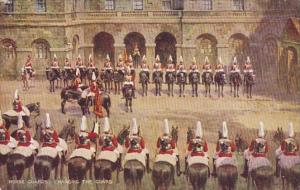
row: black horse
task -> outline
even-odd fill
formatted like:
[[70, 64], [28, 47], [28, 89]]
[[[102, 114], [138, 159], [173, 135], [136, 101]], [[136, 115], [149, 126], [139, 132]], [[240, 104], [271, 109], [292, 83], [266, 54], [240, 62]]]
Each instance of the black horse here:
[[232, 84], [234, 88], [234, 97], [239, 97], [239, 87], [242, 83], [242, 81], [241, 76], [239, 72], [233, 72], [232, 74], [231, 72], [230, 78], [231, 94], [232, 92]]
[[206, 98], [208, 94], [209, 96], [210, 98], [211, 96], [210, 92], [211, 90], [211, 85], [213, 82], [213, 76], [212, 72], [206, 71], [204, 71], [202, 75], [202, 82], [205, 86], [205, 96]]
[[142, 85], [142, 96], [146, 96], [145, 95], [147, 96], [148, 86], [149, 80], [150, 82], [149, 76], [150, 78], [149, 73], [148, 71], [141, 71], [139, 74], [140, 82]]
[[99, 71], [98, 68], [89, 67], [87, 70], [87, 78], [89, 82], [90, 85], [92, 82], [92, 78], [94, 72], [96, 78], [97, 79], [99, 75]]
[[198, 72], [193, 72], [189, 73], [189, 82], [192, 86], [192, 97], [196, 96], [197, 98], [198, 96], [198, 85], [200, 82], [200, 73]]
[[179, 71], [177, 74], [177, 83], [179, 86], [179, 97], [183, 96], [184, 98], [185, 96], [185, 85], [187, 82], [187, 74], [184, 72]]
[[69, 82], [74, 80], [75, 78], [75, 73], [76, 73], [74, 69], [70, 68], [66, 69], [63, 69], [62, 72], [62, 78], [64, 83], [64, 87], [68, 87], [69, 86]]
[[121, 89], [125, 78], [125, 74], [123, 70], [115, 70], [113, 74], [113, 78], [115, 91], [115, 94], [119, 94], [121, 93]]
[[216, 72], [216, 73], [214, 77], [214, 80], [217, 86], [218, 93], [218, 97], [222, 96], [223, 98], [224, 96], [224, 95], [223, 91], [225, 83], [226, 83], [225, 78], [225, 72], [223, 71], [220, 71]]
[[87, 66], [79, 66], [78, 69], [79, 67], [80, 74], [80, 78], [83, 83], [86, 84], [87, 75], [88, 71], [87, 73], [88, 69], [85, 67]]
[[46, 68], [46, 76], [48, 81], [49, 79], [50, 85], [50, 92], [55, 92], [55, 81], [57, 81], [57, 88], [58, 86], [58, 82], [60, 81], [61, 77], [61, 73], [59, 69], [56, 69]]
[[155, 96], [159, 96], [157, 95], [161, 96], [161, 88], [163, 80], [163, 72], [161, 71], [154, 71], [152, 75], [152, 79], [154, 84], [155, 84]]
[[244, 83], [246, 87], [247, 98], [252, 98], [252, 87], [254, 84], [254, 74], [251, 72], [246, 72], [244, 76]]
[[[17, 125], [18, 121], [18, 116], [11, 116], [4, 113], [3, 115], [2, 113], [2, 117], [5, 122], [5, 125], [8, 130], [10, 126], [12, 124], [13, 124]], [[28, 104], [26, 106], [31, 114], [35, 112], [37, 117], [40, 113], [40, 103], [38, 102], [34, 103]], [[31, 126], [29, 125], [30, 117], [28, 116], [22, 116], [22, 118], [26, 127], [28, 128]]]
[[112, 90], [113, 85], [112, 85], [114, 73], [113, 74], [113, 70], [107, 69], [102, 71], [102, 76], [101, 78], [103, 79], [105, 87], [105, 91], [109, 93], [110, 93], [110, 90]]
[[167, 71], [165, 75], [165, 79], [168, 86], [168, 96], [172, 95], [173, 97], [174, 95], [173, 93], [174, 89], [173, 91], [174, 87], [174, 83], [176, 82], [176, 75], [175, 71], [173, 72]]

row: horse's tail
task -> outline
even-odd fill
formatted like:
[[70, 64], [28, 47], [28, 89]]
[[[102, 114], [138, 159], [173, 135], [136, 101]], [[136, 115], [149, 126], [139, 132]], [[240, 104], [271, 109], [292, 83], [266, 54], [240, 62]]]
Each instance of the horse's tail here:
[[18, 180], [21, 179], [22, 176], [25, 169], [26, 163], [26, 158], [25, 160], [24, 156], [17, 154], [13, 154], [11, 155], [10, 155], [7, 161], [7, 171], [9, 176], [11, 177], [16, 176], [16, 177]]
[[138, 161], [134, 160], [130, 160], [125, 163], [124, 170], [124, 177], [126, 185], [132, 185], [131, 189], [132, 188], [135, 189], [139, 189], [140, 180], [141, 180], [144, 174], [144, 169], [145, 169], [143, 165]]
[[253, 171], [253, 175], [252, 175], [256, 185], [258, 188], [259, 189], [263, 189], [272, 187], [273, 180], [274, 174], [274, 172], [271, 166], [262, 166], [264, 167], [260, 167]]
[[45, 156], [40, 156], [38, 157], [37, 157], [34, 163], [34, 171], [36, 179], [41, 180], [48, 180], [50, 177], [51, 170], [52, 166], [52, 164], [49, 159]]
[[109, 95], [105, 94], [103, 97], [103, 99], [102, 104], [104, 108], [108, 108], [111, 107], [111, 99]]
[[174, 167], [168, 163], [164, 162], [158, 162], [154, 164], [152, 174], [152, 180], [155, 185], [161, 189], [168, 189], [174, 176]]
[[209, 171], [208, 170], [208, 166], [207, 166], [203, 164], [194, 164], [189, 167], [189, 179], [191, 182], [195, 190], [196, 189], [201, 189], [205, 187], [207, 180]]
[[228, 187], [227, 189], [234, 189], [235, 187], [238, 176], [238, 174], [237, 167], [232, 165], [224, 165], [222, 166], [221, 166], [217, 169], [218, 179], [219, 184], [226, 189], [226, 187]]
[[111, 162], [107, 160], [97, 160], [95, 163], [95, 169], [94, 176], [95, 174], [95, 179], [106, 180], [111, 180], [112, 178], [112, 174], [113, 170], [112, 166], [112, 162]]
[[84, 178], [87, 170], [88, 164], [87, 166], [87, 162], [84, 158], [78, 157], [73, 157], [75, 158], [71, 158], [68, 162], [68, 172], [70, 180], [77, 180], [82, 181]]
[[300, 163], [298, 164], [297, 164], [293, 167], [291, 169], [291, 175], [292, 173], [291, 177], [291, 181], [294, 189], [297, 189], [300, 185], [300, 180], [299, 182], [300, 176]]

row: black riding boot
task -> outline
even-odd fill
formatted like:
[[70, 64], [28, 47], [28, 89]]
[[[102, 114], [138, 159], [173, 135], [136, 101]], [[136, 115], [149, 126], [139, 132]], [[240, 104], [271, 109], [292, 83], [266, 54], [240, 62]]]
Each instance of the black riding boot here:
[[180, 162], [179, 155], [176, 155], [177, 159], [176, 166], [176, 170], [177, 176], [180, 176], [181, 175], [180, 166]]
[[275, 172], [276, 177], [280, 177], [280, 169], [278, 163], [279, 163], [279, 159], [277, 158], [276, 158], [276, 174]]
[[213, 171], [211, 175], [214, 177], [217, 177], [216, 169], [215, 160], [217, 159], [213, 159]]
[[244, 161], [244, 166], [243, 173], [241, 175], [242, 177], [247, 178], [248, 176], [249, 169], [248, 166], [248, 161], [246, 158]]
[[150, 162], [149, 158], [149, 154], [146, 154], [146, 167], [147, 173], [150, 173], [150, 169], [149, 162]]

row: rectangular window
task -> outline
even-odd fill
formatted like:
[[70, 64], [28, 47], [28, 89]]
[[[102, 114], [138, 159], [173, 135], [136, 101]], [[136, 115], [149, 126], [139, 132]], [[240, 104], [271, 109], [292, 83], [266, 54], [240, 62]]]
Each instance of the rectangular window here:
[[108, 10], [114, 10], [115, 8], [114, 4], [114, 0], [106, 0], [105, 3], [105, 9]]
[[14, 12], [14, 0], [7, 0], [7, 2], [5, 4], [5, 11], [9, 13]]
[[210, 0], [200, 0], [199, 4], [200, 2], [200, 10], [212, 10], [212, 1]]
[[162, 2], [163, 10], [172, 10], [171, 0], [165, 0], [163, 1]]
[[143, 0], [133, 0], [133, 9], [136, 10], [143, 10]]
[[46, 0], [37, 0], [36, 2], [37, 12], [46, 12], [47, 11], [46, 8]]
[[244, 10], [244, 0], [233, 0], [233, 10]]

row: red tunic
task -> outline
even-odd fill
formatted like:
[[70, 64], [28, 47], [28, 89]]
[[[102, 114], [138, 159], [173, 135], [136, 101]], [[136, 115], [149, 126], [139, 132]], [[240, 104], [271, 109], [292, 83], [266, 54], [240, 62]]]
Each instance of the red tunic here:
[[203, 152], [195, 151], [193, 148], [193, 144], [195, 144], [191, 141], [189, 144], [188, 149], [188, 151], [191, 151], [191, 156], [205, 156], [205, 153], [208, 152], [208, 146], [206, 141], [204, 141], [204, 143]]
[[46, 138], [45, 135], [47, 134], [42, 134], [40, 140], [42, 144], [42, 147], [49, 147], [56, 148], [56, 147], [59, 142], [59, 140], [57, 132], [54, 130], [53, 131], [52, 135], [53, 141], [51, 142], [46, 142]]
[[159, 137], [157, 141], [157, 147], [159, 150], [160, 148], [159, 154], [168, 154], [172, 155], [173, 153], [173, 149], [175, 149], [176, 145], [175, 141], [172, 139], [170, 143], [169, 142], [170, 149], [164, 150], [160, 149], [161, 148], [161, 137]]
[[21, 100], [15, 100], [17, 101], [15, 109], [16, 112], [21, 112], [22, 110], [22, 105]]
[[265, 152], [263, 153], [259, 153], [254, 151], [254, 147], [256, 143], [256, 142], [257, 141], [253, 140], [250, 145], [249, 147], [249, 151], [254, 153], [251, 154], [255, 157], [266, 157], [266, 153], [268, 152], [268, 145], [266, 141], [265, 145]]
[[[18, 145], [16, 146], [24, 146], [26, 147], [30, 146], [31, 142], [30, 143], [31, 139], [31, 136], [29, 131], [25, 129], [21, 129], [17, 130], [17, 131], [14, 138], [16, 139], [17, 142], [18, 140]], [[20, 138], [18, 137], [21, 135], [25, 135], [25, 139], [24, 142], [20, 142]]]
[[32, 69], [32, 63], [31, 62], [27, 62], [25, 65], [25, 67], [31, 67]]
[[[76, 149], [81, 148], [90, 149], [90, 142], [89, 142], [85, 144], [80, 144], [79, 136], [77, 136], [77, 138], [75, 140], [76, 145]], [[97, 134], [93, 132], [80, 131], [80, 133], [87, 133], [87, 139], [91, 140], [97, 138]]]
[[97, 86], [97, 84], [96, 86], [93, 82], [90, 86], [90, 88], [91, 92], [96, 93], [98, 89]]
[[219, 151], [221, 150], [219, 141], [218, 140], [216, 147], [216, 152], [218, 152], [218, 156], [221, 157], [232, 157], [232, 152], [235, 152], [236, 150], [236, 146], [232, 140], [230, 144], [231, 152], [227, 153]]
[[4, 128], [1, 128], [0, 126], [0, 134], [1, 136], [4, 132], [5, 137], [3, 141], [2, 139], [0, 142], [0, 144], [5, 145], [7, 145], [8, 144], [10, 140], [10, 136], [9, 131]]
[[141, 153], [142, 151], [145, 147], [145, 143], [143, 138], [139, 136], [135, 136], [140, 138], [139, 144], [140, 148], [138, 149], [134, 149], [130, 147], [130, 138], [128, 137], [126, 138], [125, 145], [126, 148], [129, 148], [127, 152], [128, 153]]
[[111, 135], [112, 137], [112, 145], [108, 146], [103, 146], [104, 142], [103, 135], [99, 140], [99, 145], [102, 146], [101, 151], [113, 151], [117, 148], [118, 144], [118, 143], [117, 139], [115, 135]]
[[286, 148], [286, 143], [284, 140], [281, 144], [281, 151], [285, 154], [283, 155], [290, 156], [296, 156], [298, 151], [299, 151], [299, 144], [297, 144], [297, 147], [295, 151], [291, 152], [287, 151]]

